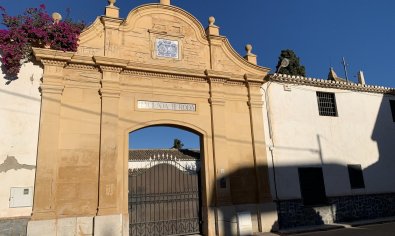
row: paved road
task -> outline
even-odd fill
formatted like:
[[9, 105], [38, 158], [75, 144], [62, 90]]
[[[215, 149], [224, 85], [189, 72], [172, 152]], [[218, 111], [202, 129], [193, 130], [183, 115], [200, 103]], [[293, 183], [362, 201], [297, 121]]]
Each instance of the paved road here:
[[395, 236], [395, 222], [391, 222], [389, 223], [378, 224], [370, 225], [359, 226], [353, 227], [327, 231], [314, 232], [298, 234], [293, 234], [291, 235], [304, 236]]

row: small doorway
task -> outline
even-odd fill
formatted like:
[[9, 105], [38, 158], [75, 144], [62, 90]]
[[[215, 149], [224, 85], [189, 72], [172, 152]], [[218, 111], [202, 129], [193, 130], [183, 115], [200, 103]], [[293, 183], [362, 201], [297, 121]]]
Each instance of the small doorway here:
[[201, 160], [200, 141], [201, 137], [197, 134], [187, 130], [174, 127], [164, 126], [152, 126], [132, 132], [129, 136], [129, 183], [128, 187], [129, 191], [129, 197], [130, 235], [134, 236], [155, 235], [176, 235], [201, 234]]

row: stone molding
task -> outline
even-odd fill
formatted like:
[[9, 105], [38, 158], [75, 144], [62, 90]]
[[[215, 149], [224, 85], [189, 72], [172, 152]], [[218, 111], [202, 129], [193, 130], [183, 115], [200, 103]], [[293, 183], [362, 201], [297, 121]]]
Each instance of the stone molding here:
[[87, 41], [95, 37], [99, 37], [100, 38], [103, 36], [104, 32], [104, 26], [101, 21], [100, 17], [97, 17], [95, 21], [82, 32], [81, 33], [79, 39], [80, 39], [79, 44], [82, 45]]
[[276, 74], [276, 73], [266, 77], [266, 80], [276, 82], [293, 84], [302, 85], [306, 85], [325, 88], [329, 88], [349, 90], [355, 91], [375, 93], [390, 94], [395, 94], [395, 88], [391, 88], [382, 86], [371, 85], [367, 85], [352, 83], [343, 82], [328, 80], [314, 78], [310, 78], [299, 76], [294, 76], [282, 74]]
[[62, 61], [47, 59], [41, 59], [41, 63], [42, 61], [43, 65], [48, 66], [62, 67], [63, 68], [67, 63], [66, 61]]
[[115, 29], [115, 30], [119, 28], [119, 27], [123, 21], [123, 19], [121, 18], [115, 18], [106, 16], [102, 16], [100, 19], [103, 24], [105, 29]]
[[93, 71], [97, 72], [98, 70], [98, 68], [92, 65], [83, 64], [77, 63], [69, 63], [65, 68], [65, 69], [76, 70], [82, 70]]
[[203, 77], [203, 76], [186, 75], [176, 74], [170, 74], [162, 72], [163, 73], [151, 71], [130, 70], [124, 70], [122, 73], [122, 75], [129, 75], [141, 77], [153, 77], [167, 79], [174, 79], [187, 80], [199, 82], [206, 82], [206, 81]]
[[70, 61], [71, 58], [74, 54], [74, 52], [66, 52], [57, 50], [41, 48], [31, 48], [33, 49], [33, 53], [37, 60], [43, 61], [43, 59], [46, 59], [52, 61]]
[[163, 12], [163, 9], [175, 12], [185, 17], [195, 23], [198, 28], [200, 35], [199, 39], [202, 43], [206, 42], [207, 38], [206, 32], [200, 22], [192, 15], [188, 12], [183, 9], [180, 8], [172, 5], [154, 4], [145, 4], [134, 9], [129, 13], [122, 25], [125, 25], [125, 28], [128, 28], [129, 24], [133, 17], [140, 15], [139, 13], [143, 11], [155, 9], [154, 10], [160, 9], [161, 10], [158, 10]]
[[104, 66], [111, 67], [115, 67], [113, 68], [119, 67], [117, 68], [122, 68], [126, 67], [126, 66], [128, 62], [127, 60], [117, 58], [113, 58], [104, 56], [94, 56], [93, 58], [96, 64], [100, 65], [100, 67]]
[[64, 85], [59, 84], [42, 84], [39, 89], [42, 95], [45, 94], [62, 94], [64, 89]]
[[104, 72], [111, 72], [119, 74], [122, 70], [122, 68], [114, 66], [105, 66], [101, 65], [100, 68], [101, 71]]
[[211, 85], [212, 84], [223, 84], [223, 85], [227, 83], [228, 81], [228, 79], [224, 78], [217, 78], [209, 77], [208, 79]]

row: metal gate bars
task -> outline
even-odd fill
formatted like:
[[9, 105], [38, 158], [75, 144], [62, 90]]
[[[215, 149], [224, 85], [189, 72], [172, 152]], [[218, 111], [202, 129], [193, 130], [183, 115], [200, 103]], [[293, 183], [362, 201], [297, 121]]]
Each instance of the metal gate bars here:
[[201, 229], [200, 204], [199, 193], [200, 185], [200, 162], [198, 159], [192, 160], [178, 160], [175, 157], [163, 156], [142, 160], [134, 161], [129, 171], [129, 203], [130, 225], [130, 235], [134, 236], [155, 235], [178, 235], [199, 234]]

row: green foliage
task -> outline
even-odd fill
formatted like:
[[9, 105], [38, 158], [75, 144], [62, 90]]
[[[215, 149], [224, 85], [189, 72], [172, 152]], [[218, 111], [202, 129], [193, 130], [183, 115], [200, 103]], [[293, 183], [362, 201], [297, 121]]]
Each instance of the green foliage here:
[[182, 149], [182, 148], [184, 145], [181, 140], [177, 139], [174, 139], [173, 143], [173, 147], [172, 148], [178, 149]]
[[276, 67], [276, 72], [280, 66], [281, 62], [283, 58], [287, 58], [289, 61], [289, 65], [286, 67], [281, 67], [281, 68], [278, 73], [283, 74], [291, 75], [306, 76], [305, 69], [304, 65], [300, 65], [300, 61], [299, 57], [297, 57], [294, 51], [289, 49], [285, 49], [287, 50], [282, 50]]

